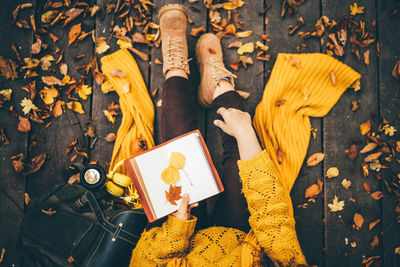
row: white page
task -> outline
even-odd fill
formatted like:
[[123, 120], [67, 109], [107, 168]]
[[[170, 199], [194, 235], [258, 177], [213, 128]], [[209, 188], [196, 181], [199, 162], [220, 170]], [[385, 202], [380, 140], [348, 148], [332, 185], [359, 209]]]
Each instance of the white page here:
[[[165, 191], [169, 190], [170, 185], [166, 184], [161, 178], [162, 171], [169, 166], [169, 159], [172, 152], [178, 152], [182, 154], [186, 157], [186, 162], [183, 171], [179, 169], [180, 179], [174, 185], [182, 187], [182, 191], [181, 196], [187, 192], [190, 196], [190, 203], [194, 203], [219, 193], [219, 189], [202, 147], [197, 133], [193, 133], [173, 141], [155, 150], [150, 151], [136, 157], [136, 161], [142, 175], [144, 182], [146, 188], [157, 218], [163, 217], [177, 210], [181, 200], [177, 201], [177, 206], [170, 204], [166, 198]], [[185, 173], [189, 176], [193, 186], [190, 183]]]

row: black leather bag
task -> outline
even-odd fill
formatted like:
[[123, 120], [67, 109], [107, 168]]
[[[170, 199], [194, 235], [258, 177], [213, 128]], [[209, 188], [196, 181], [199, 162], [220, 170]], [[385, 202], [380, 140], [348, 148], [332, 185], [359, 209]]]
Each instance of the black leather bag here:
[[114, 208], [103, 212], [100, 208], [94, 195], [90, 191], [79, 185], [58, 185], [45, 195], [30, 208], [24, 217], [21, 228], [21, 242], [25, 266], [87, 266], [91, 267], [110, 266], [129, 266], [132, 250], [138, 241], [142, 232], [146, 226], [148, 221], [142, 210], [133, 210], [125, 211]]

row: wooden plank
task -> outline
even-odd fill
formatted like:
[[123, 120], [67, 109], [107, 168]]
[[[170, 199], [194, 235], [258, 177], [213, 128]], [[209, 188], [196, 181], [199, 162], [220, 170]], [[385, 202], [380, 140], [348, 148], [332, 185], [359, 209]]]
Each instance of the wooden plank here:
[[[187, 1], [180, 3], [187, 8], [189, 19], [194, 22], [187, 25], [187, 32], [186, 30], [189, 58], [193, 59], [189, 63], [189, 65], [191, 74], [189, 78], [192, 83], [196, 88], [199, 83], [199, 73], [196, 62], [195, 51], [195, 46], [198, 38], [189, 35], [191, 28], [195, 28], [203, 26], [206, 26], [207, 11], [204, 7], [201, 1], [190, 5]], [[151, 73], [150, 78], [150, 85], [149, 89], [152, 91], [158, 88], [158, 95], [154, 102], [156, 103], [161, 100], [163, 87], [161, 86], [165, 79], [162, 72], [162, 65], [158, 65], [154, 63], [155, 59], [162, 61], [162, 57], [161, 44], [159, 48], [153, 47], [151, 51], [152, 59]], [[161, 108], [156, 106], [155, 131], [155, 140], [158, 145], [161, 142], [159, 130]], [[162, 0], [154, 1], [155, 5], [155, 9], [153, 11], [153, 21], [158, 24], [159, 23], [158, 12], [169, 1]], [[204, 121], [205, 111], [198, 106], [198, 114], [199, 128], [203, 135], [205, 134], [204, 128], [205, 130]]]
[[[7, 109], [12, 104], [18, 113], [23, 115], [19, 102], [25, 97], [29, 97], [27, 93], [19, 88], [27, 83], [23, 78], [12, 81], [0, 76], [0, 90], [11, 88], [13, 92], [11, 101], [5, 105], [0, 110], [0, 128], [4, 128], [11, 143], [0, 147], [0, 167], [1, 171], [0, 180], [0, 190], [7, 195], [1, 194], [1, 199], [2, 207], [0, 210], [0, 220], [3, 224], [0, 228], [0, 249], [5, 248], [6, 252], [2, 265], [7, 266], [19, 266], [21, 261], [21, 254], [16, 248], [19, 226], [22, 220], [22, 211], [24, 207], [25, 177], [16, 173], [13, 168], [10, 157], [23, 152], [26, 156], [27, 148], [28, 134], [17, 132], [18, 121], [18, 117], [13, 117]], [[11, 49], [11, 44], [14, 43], [22, 56], [29, 56], [33, 37], [32, 30], [22, 30], [11, 24], [12, 18], [12, 11], [20, 4], [27, 1], [4, 1], [0, 10], [0, 24], [3, 28], [0, 32], [0, 46], [1, 56], [17, 61]], [[35, 12], [34, 7], [31, 7], [20, 14], [20, 18], [27, 18]], [[34, 5], [36, 1], [30, 1]]]
[[[304, 196], [307, 188], [313, 184], [316, 184], [318, 178], [322, 177], [323, 169], [323, 164], [321, 163], [314, 167], [307, 167], [305, 161], [291, 192], [295, 215], [297, 235], [303, 252], [309, 265], [324, 266], [324, 225], [323, 221], [324, 217], [324, 209], [323, 192], [315, 199], [315, 203], [307, 201]], [[305, 3], [299, 7], [298, 13], [294, 15], [281, 18], [281, 3], [273, 3], [266, 15], [269, 22], [266, 26], [266, 33], [271, 39], [270, 45], [271, 61], [266, 63], [267, 74], [271, 71], [275, 62], [278, 53], [297, 53], [297, 47], [303, 40], [307, 46], [302, 52], [308, 52], [306, 53], [320, 52], [320, 44], [318, 40], [314, 39], [308, 39], [304, 40], [299, 38], [297, 32], [310, 28], [320, 17], [320, 5], [319, 1], [305, 1]], [[321, 118], [310, 118], [312, 127], [317, 130], [315, 131], [316, 138], [311, 137], [309, 146], [305, 160], [314, 153], [323, 152], [322, 141], [322, 137]], [[292, 35], [289, 35], [289, 30], [286, 28], [290, 25], [295, 26], [300, 15], [304, 19], [305, 25]], [[306, 209], [302, 206], [306, 203]]]
[[[56, 119], [52, 119], [52, 123], [49, 127], [45, 128], [45, 124], [35, 124], [31, 132], [30, 141], [38, 141], [38, 146], [29, 151], [32, 157], [45, 152], [48, 156], [48, 158], [40, 171], [29, 176], [27, 180], [27, 189], [32, 199], [38, 198], [45, 192], [55, 185], [67, 182], [63, 172], [66, 168], [75, 152], [66, 155], [65, 149], [74, 139], [78, 137], [78, 133], [74, 132], [70, 119], [66, 112], [62, 116]], [[55, 52], [56, 47], [64, 51], [62, 61], [68, 65], [68, 74], [78, 82], [82, 74], [75, 70], [77, 66], [88, 63], [94, 48], [92, 38], [87, 37], [76, 46], [68, 46], [68, 34], [71, 27], [80, 22], [83, 31], [88, 32], [93, 31], [95, 23], [94, 19], [88, 18], [83, 19], [78, 17], [64, 28], [57, 24], [49, 30], [60, 38], [55, 44], [50, 38], [48, 34], [42, 35], [43, 41], [50, 45], [45, 54], [51, 54]], [[78, 98], [82, 105], [85, 113], [76, 115], [82, 129], [89, 120], [91, 103], [90, 95], [86, 101]], [[44, 1], [37, 6], [37, 13], [41, 15], [48, 10], [43, 11]], [[82, 54], [87, 55], [82, 59], [74, 61], [74, 57]], [[89, 86], [93, 86], [91, 79], [87, 78], [84, 83]], [[65, 102], [70, 102], [65, 95], [62, 97]], [[59, 64], [54, 67], [59, 74]], [[80, 156], [75, 162], [81, 162]], [[71, 116], [76, 116], [72, 111]], [[77, 147], [82, 147], [80, 143]]]
[[[364, 144], [366, 138], [361, 135], [359, 125], [367, 120], [371, 120], [374, 129], [377, 123], [378, 108], [376, 97], [378, 93], [377, 80], [377, 67], [374, 48], [370, 48], [371, 56], [371, 61], [368, 67], [363, 63], [359, 63], [350, 52], [351, 44], [347, 44], [344, 57], [339, 59], [362, 74], [360, 91], [355, 94], [351, 88], [345, 92], [334, 107], [323, 120], [324, 150], [326, 157], [324, 164], [325, 171], [331, 167], [338, 167], [340, 171], [340, 176], [332, 179], [325, 179], [325, 220], [326, 224], [325, 231], [326, 256], [325, 261], [326, 266], [360, 266], [363, 259], [372, 256], [381, 256], [381, 245], [371, 251], [369, 244], [374, 234], [379, 234], [381, 228], [379, 224], [372, 231], [368, 231], [368, 224], [381, 217], [381, 202], [373, 199], [363, 188], [363, 183], [367, 182], [371, 187], [372, 192], [380, 189], [380, 182], [372, 174], [364, 180], [361, 167], [363, 157], [359, 156], [353, 161], [343, 152], [348, 146], [348, 140], [355, 138], [361, 139]], [[336, 1], [322, 0], [322, 13], [331, 19], [340, 20], [344, 14], [349, 15], [349, 2], [344, 0]], [[359, 4], [365, 7], [365, 14], [357, 15], [354, 19], [366, 21], [368, 29], [371, 25], [371, 19], [375, 17], [375, 1], [368, 0]], [[327, 205], [332, 202], [334, 195], [345, 202], [343, 211], [331, 212]], [[365, 219], [364, 226], [359, 230], [352, 229], [354, 213], [360, 213]], [[361, 100], [361, 108], [354, 113], [350, 110], [351, 100]], [[352, 182], [352, 186], [347, 190], [342, 187], [341, 182], [345, 178]], [[355, 247], [352, 247], [351, 242], [355, 242]], [[349, 200], [354, 197], [355, 203]], [[364, 48], [359, 52], [363, 54]], [[344, 241], [347, 237], [348, 243]]]
[[[376, 1], [378, 9], [377, 11], [378, 19], [378, 31], [381, 55], [378, 59], [379, 75], [379, 87], [380, 93], [379, 97], [380, 111], [380, 116], [386, 118], [398, 131], [400, 130], [399, 109], [400, 97], [399, 82], [391, 74], [393, 68], [397, 60], [400, 60], [400, 46], [397, 44], [400, 37], [399, 25], [400, 26], [399, 16], [396, 20], [391, 17], [392, 12], [397, 8], [398, 12], [400, 7], [397, 1], [382, 0], [384, 1]], [[383, 262], [384, 266], [400, 266], [400, 255], [394, 255], [395, 248], [400, 247], [400, 224], [396, 222], [396, 215], [393, 210], [396, 203], [394, 196], [388, 193], [385, 186], [383, 186], [384, 197], [382, 201], [383, 254]], [[389, 174], [383, 170], [383, 176]]]
[[[90, 154], [91, 160], [96, 160], [103, 166], [109, 163], [111, 159], [114, 143], [107, 142], [104, 138], [106, 135], [112, 132], [117, 133], [122, 117], [122, 113], [118, 116], [115, 124], [113, 125], [108, 121], [103, 112], [103, 110], [107, 109], [107, 104], [113, 101], [119, 104], [119, 98], [116, 92], [112, 92], [104, 95], [101, 90], [101, 86], [94, 82], [92, 113], [92, 117], [98, 139], [93, 148]], [[103, 37], [110, 39], [109, 44], [112, 47], [104, 54], [97, 56], [98, 60], [99, 68], [101, 68], [100, 60], [102, 56], [117, 51], [120, 47], [116, 44], [117, 38], [110, 38], [111, 32], [111, 25], [123, 25], [118, 18], [114, 18], [114, 11], [104, 17], [98, 17], [96, 21], [96, 39]], [[146, 85], [148, 86], [149, 66], [149, 62], [145, 62], [137, 56], [133, 55], [138, 65]], [[150, 50], [147, 45], [134, 44], [134, 47], [148, 54]], [[97, 4], [101, 9], [107, 3], [111, 1], [103, 0], [98, 0]]]

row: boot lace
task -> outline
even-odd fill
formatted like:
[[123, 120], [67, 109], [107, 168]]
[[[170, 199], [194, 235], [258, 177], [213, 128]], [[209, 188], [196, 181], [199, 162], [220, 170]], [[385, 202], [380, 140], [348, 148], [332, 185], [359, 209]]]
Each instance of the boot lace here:
[[228, 78], [233, 87], [235, 86], [234, 83], [234, 78], [236, 78], [238, 77], [226, 69], [223, 63], [219, 60], [217, 60], [213, 58], [211, 58], [211, 60], [207, 63], [212, 67], [211, 70], [212, 76], [216, 83], [217, 85], [222, 78]]
[[164, 57], [164, 70], [169, 70], [173, 68], [183, 69], [184, 70], [188, 73], [189, 73], [189, 68], [188, 63], [189, 61], [185, 55], [185, 44], [183, 39], [172, 39], [167, 36], [166, 40], [162, 40], [166, 42], [166, 48]]

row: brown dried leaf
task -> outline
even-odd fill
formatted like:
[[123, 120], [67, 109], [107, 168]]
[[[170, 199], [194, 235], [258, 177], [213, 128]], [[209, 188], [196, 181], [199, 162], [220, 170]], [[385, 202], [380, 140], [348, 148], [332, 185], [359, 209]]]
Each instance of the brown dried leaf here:
[[104, 138], [107, 142], [111, 142], [110, 143], [115, 141], [116, 137], [116, 134], [114, 133], [110, 133]]
[[195, 37], [199, 36], [203, 33], [207, 31], [206, 30], [205, 26], [203, 26], [196, 28], [192, 28], [190, 34], [190, 35]]
[[37, 38], [36, 42], [31, 45], [31, 53], [34, 54], [39, 54], [41, 50], [42, 42], [40, 38]]
[[364, 160], [364, 162], [371, 162], [377, 160], [382, 154], [382, 152], [377, 152], [372, 154], [371, 154], [367, 156]]
[[353, 160], [358, 156], [358, 148], [356, 144], [351, 144], [349, 148], [345, 150], [345, 152], [349, 157], [352, 161]]
[[148, 55], [145, 53], [133, 47], [129, 47], [131, 48], [127, 48], [130, 50], [138, 56], [144, 61], [148, 61], [149, 59]]
[[379, 240], [378, 235], [374, 235], [372, 241], [370, 243], [371, 250], [372, 250], [377, 246], [379, 245]]
[[54, 76], [42, 76], [42, 80], [45, 84], [49, 86], [56, 85], [62, 86], [63, 85], [62, 81]]
[[280, 106], [287, 102], [287, 100], [285, 99], [279, 99], [281, 100], [277, 100], [275, 103], [275, 106], [279, 107]]
[[227, 48], [238, 48], [242, 46], [243, 45], [242, 41], [235, 41], [233, 42], [229, 44], [228, 44]]
[[53, 111], [53, 116], [57, 118], [57, 117], [61, 116], [63, 112], [63, 108], [64, 102], [60, 100], [57, 100], [54, 106], [53, 105], [52, 113]]
[[346, 189], [347, 189], [352, 185], [351, 181], [347, 180], [348, 179], [343, 179], [341, 185], [342, 183], [342, 186]]
[[77, 24], [71, 27], [70, 31], [69, 32], [69, 43], [67, 44], [71, 45], [76, 39], [81, 32], [81, 23], [80, 23], [78, 24]]
[[381, 220], [382, 219], [378, 219], [374, 221], [369, 224], [369, 231], [373, 229]]
[[383, 197], [383, 193], [380, 191], [375, 191], [375, 192], [370, 194], [370, 196], [376, 200], [378, 200], [382, 198]]
[[364, 219], [362, 215], [358, 213], [355, 213], [353, 219], [354, 223], [353, 228], [358, 229], [356, 230], [360, 230], [362, 228], [364, 221]]
[[65, 20], [62, 26], [63, 27], [65, 27], [67, 25], [78, 16], [84, 11], [84, 9], [74, 8], [69, 8], [71, 9], [67, 9], [64, 14], [67, 18]]
[[[16, 63], [12, 60], [10, 59], [6, 59], [1, 56], [0, 57], [0, 69], [1, 75], [5, 77], [6, 79], [10, 79], [11, 78], [13, 80], [18, 77], [17, 67], [18, 67]], [[38, 63], [39, 65], [39, 61], [38, 59]]]
[[27, 175], [35, 173], [41, 168], [45, 161], [47, 157], [45, 153], [42, 153], [32, 158], [31, 163], [26, 165], [29, 169], [23, 173], [26, 175]]
[[364, 135], [368, 133], [371, 129], [371, 124], [370, 120], [369, 120], [365, 122], [360, 125], [360, 131], [362, 135]]
[[305, 198], [314, 198], [319, 195], [319, 194], [322, 190], [322, 187], [323, 183], [319, 178], [317, 181], [317, 184], [314, 184], [308, 187], [305, 191]]
[[324, 159], [325, 154], [321, 153], [314, 153], [314, 154], [310, 156], [307, 160], [307, 166], [315, 166], [319, 163]]
[[30, 131], [31, 129], [31, 125], [28, 118], [26, 118], [19, 116], [19, 122], [17, 130], [20, 132], [24, 132], [25, 133]]
[[77, 143], [77, 142], [78, 141], [76, 137], [72, 142], [72, 143], [67, 146], [66, 150], [66, 154], [69, 154], [73, 149]]
[[[23, 171], [25, 166], [25, 163], [23, 161], [24, 157], [22, 153], [22, 156], [19, 157], [19, 159], [15, 160], [12, 161], [12, 165], [17, 173], [19, 173]], [[11, 159], [13, 159], [12, 157]]]

